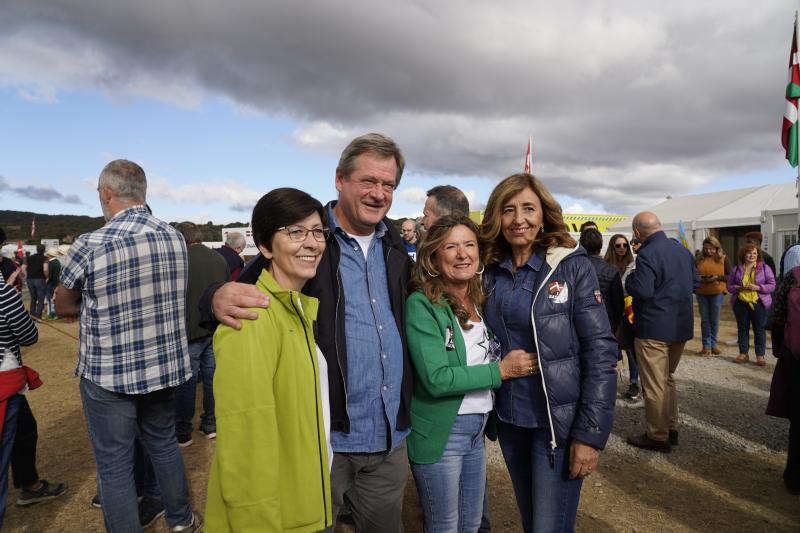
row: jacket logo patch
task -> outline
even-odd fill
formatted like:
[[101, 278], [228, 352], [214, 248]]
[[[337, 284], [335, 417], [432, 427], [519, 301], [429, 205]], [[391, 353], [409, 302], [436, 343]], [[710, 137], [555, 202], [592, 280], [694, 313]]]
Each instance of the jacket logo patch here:
[[552, 300], [554, 304], [555, 303], [564, 303], [568, 301], [569, 295], [569, 291], [566, 282], [552, 281], [547, 286], [548, 298]]
[[598, 304], [602, 304], [603, 302], [602, 294], [600, 290], [594, 290], [593, 294], [595, 299]]

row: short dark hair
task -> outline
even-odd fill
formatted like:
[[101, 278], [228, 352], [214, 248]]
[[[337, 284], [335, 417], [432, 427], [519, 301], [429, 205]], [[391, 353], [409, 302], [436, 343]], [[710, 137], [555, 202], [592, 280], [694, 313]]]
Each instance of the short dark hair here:
[[319, 201], [302, 191], [292, 188], [278, 188], [267, 193], [259, 200], [253, 210], [251, 221], [252, 235], [256, 245], [262, 245], [270, 251], [273, 237], [279, 228], [291, 225], [311, 215], [315, 212], [319, 214], [322, 224], [326, 225], [327, 219], [325, 210]]
[[580, 245], [591, 255], [599, 255], [602, 248], [603, 240], [602, 234], [596, 229], [590, 227], [581, 232], [579, 239]]
[[759, 231], [752, 231], [745, 234], [745, 239], [748, 240], [758, 243], [760, 245], [763, 241], [763, 234]]
[[588, 221], [583, 222], [580, 227], [579, 229], [579, 233], [583, 233], [586, 228], [589, 227], [593, 227], [599, 230], [598, 226], [595, 222], [591, 220], [586, 220]]
[[450, 185], [440, 185], [434, 187], [427, 191], [427, 196], [436, 198], [436, 205], [435, 210], [437, 215], [442, 216], [461, 214], [469, 217], [469, 202], [466, 196], [461, 190], [454, 186]]
[[36, 246], [37, 253], [41, 254], [45, 252], [46, 248], [44, 244], [40, 244]]
[[189, 245], [203, 242], [203, 235], [197, 225], [187, 220], [176, 225], [175, 228], [184, 238], [188, 246]]

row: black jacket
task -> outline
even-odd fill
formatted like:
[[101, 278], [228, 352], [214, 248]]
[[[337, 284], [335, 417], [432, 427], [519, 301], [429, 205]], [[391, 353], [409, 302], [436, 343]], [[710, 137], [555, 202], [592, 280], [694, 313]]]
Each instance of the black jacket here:
[[626, 290], [633, 298], [634, 324], [634, 333], [636, 338], [657, 340], [665, 342], [676, 342], [687, 341], [693, 337], [693, 292], [698, 288], [700, 281], [693, 254], [675, 240], [667, 238], [663, 231], [658, 231], [645, 240], [636, 257], [636, 269], [626, 278]]
[[[320, 303], [316, 328], [316, 341], [327, 361], [331, 418], [331, 430], [349, 433], [350, 423], [347, 411], [347, 359], [344, 320], [345, 314], [345, 295], [338, 269], [340, 257], [340, 247], [332, 232], [328, 237], [327, 245], [314, 278], [308, 281], [303, 288], [302, 293], [318, 298]], [[395, 427], [399, 430], [409, 429], [410, 425], [410, 408], [413, 385], [413, 373], [405, 336], [405, 301], [412, 264], [400, 236], [389, 219], [384, 219], [387, 230], [382, 239], [391, 307], [403, 344], [403, 374], [400, 403]], [[211, 311], [211, 303], [214, 293], [222, 284], [210, 285], [200, 302], [201, 323], [205, 328], [216, 322]], [[266, 263], [262, 255], [248, 263], [236, 281], [254, 285]], [[332, 202], [326, 207], [336, 204]]]
[[605, 306], [612, 332], [616, 332], [623, 315], [624, 307], [624, 293], [619, 272], [618, 270], [606, 262], [603, 258], [598, 255], [589, 255], [588, 258], [595, 270], [599, 284], [599, 289], [603, 298]]

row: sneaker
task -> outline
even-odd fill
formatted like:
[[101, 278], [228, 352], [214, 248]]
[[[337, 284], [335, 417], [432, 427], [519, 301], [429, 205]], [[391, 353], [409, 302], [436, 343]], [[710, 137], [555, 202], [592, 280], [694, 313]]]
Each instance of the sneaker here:
[[711, 348], [704, 347], [699, 351], [698, 355], [705, 356], [711, 355], [712, 351]]
[[719, 355], [722, 353], [721, 349], [716, 346], [714, 346], [711, 350], [713, 355]]
[[26, 506], [56, 498], [64, 494], [68, 488], [66, 483], [51, 484], [46, 480], [41, 480], [41, 486], [38, 490], [32, 491], [22, 488], [19, 496], [16, 502], [17, 506]]
[[193, 442], [191, 435], [177, 435], [178, 446], [182, 448], [186, 447], [192, 444]]
[[172, 527], [169, 531], [176, 532], [182, 532], [191, 533], [201, 531], [203, 527], [203, 523], [201, 515], [196, 512], [192, 512], [192, 522], [187, 525], [181, 525]]
[[165, 509], [161, 500], [149, 497], [145, 497], [139, 502], [138, 509], [139, 518], [142, 529], [145, 529], [151, 526], [161, 517], [165, 514]]
[[628, 391], [625, 393], [625, 397], [630, 400], [637, 400], [641, 399], [641, 390], [637, 382], [631, 382]]
[[215, 439], [217, 434], [216, 433], [216, 429], [204, 428], [202, 428], [201, 431], [204, 435], [206, 439]]

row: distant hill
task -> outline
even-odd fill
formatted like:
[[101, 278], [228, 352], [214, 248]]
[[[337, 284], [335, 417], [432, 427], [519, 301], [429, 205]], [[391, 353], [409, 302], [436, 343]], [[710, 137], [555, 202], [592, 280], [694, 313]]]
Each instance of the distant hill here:
[[[7, 242], [14, 242], [21, 240], [23, 244], [38, 244], [41, 239], [57, 239], [63, 243], [71, 243], [77, 236], [97, 229], [103, 226], [105, 222], [103, 217], [93, 217], [74, 215], [52, 215], [20, 211], [0, 210], [0, 227], [5, 230]], [[207, 223], [199, 226], [203, 233], [205, 241], [220, 241], [222, 227], [239, 227], [248, 226], [248, 222], [235, 222], [223, 225], [218, 225], [209, 220]], [[31, 239], [30, 234], [32, 221], [35, 214], [36, 226], [35, 237]], [[172, 225], [178, 223], [173, 220]]]

